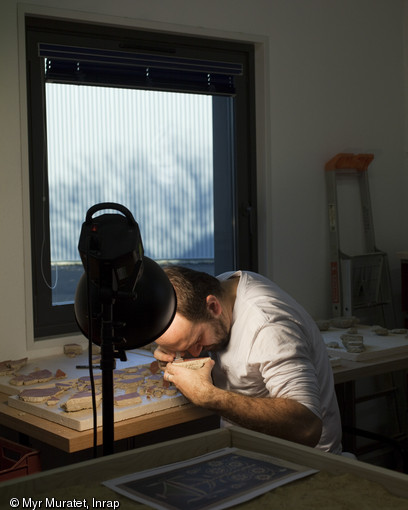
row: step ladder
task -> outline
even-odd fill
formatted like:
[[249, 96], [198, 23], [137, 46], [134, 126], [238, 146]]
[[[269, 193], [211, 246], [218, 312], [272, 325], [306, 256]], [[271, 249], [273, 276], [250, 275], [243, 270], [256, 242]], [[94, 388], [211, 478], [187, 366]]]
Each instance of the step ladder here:
[[[377, 324], [387, 328], [395, 327], [395, 314], [392, 302], [392, 297], [389, 268], [387, 254], [376, 248], [368, 180], [368, 167], [374, 158], [373, 154], [359, 154], [339, 153], [325, 164], [325, 171], [329, 220], [331, 299], [333, 317], [348, 316], [355, 316], [364, 324], [370, 325]], [[340, 243], [339, 216], [339, 208], [337, 188], [338, 180], [343, 177], [357, 179], [361, 204], [362, 222], [362, 240], [365, 247], [363, 252], [356, 255], [348, 255], [341, 250]]]

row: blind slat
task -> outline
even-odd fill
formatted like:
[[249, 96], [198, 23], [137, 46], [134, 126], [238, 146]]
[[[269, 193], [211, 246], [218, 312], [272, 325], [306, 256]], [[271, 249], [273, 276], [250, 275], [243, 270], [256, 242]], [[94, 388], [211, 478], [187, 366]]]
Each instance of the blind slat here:
[[213, 61], [165, 55], [155, 55], [105, 49], [78, 47], [38, 43], [38, 56], [46, 59], [45, 78], [50, 82], [96, 84], [102, 85], [106, 84], [128, 86], [138, 86], [155, 89], [198, 92], [210, 94], [222, 94], [235, 95], [235, 89], [234, 78], [243, 74], [243, 65], [239, 63], [220, 61]]

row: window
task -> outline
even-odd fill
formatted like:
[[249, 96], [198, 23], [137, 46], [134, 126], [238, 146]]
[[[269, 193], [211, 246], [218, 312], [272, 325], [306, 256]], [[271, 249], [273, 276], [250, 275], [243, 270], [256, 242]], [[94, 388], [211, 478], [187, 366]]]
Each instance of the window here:
[[76, 284], [83, 271], [77, 248], [80, 230], [88, 208], [98, 202], [117, 202], [126, 206], [133, 214], [140, 227], [146, 255], [162, 263], [175, 262], [205, 270], [214, 274], [237, 268], [256, 269], [256, 210], [254, 145], [253, 50], [250, 45], [191, 38], [36, 18], [26, 18], [30, 169], [30, 188], [34, 323], [36, 339], [77, 330], [73, 312], [73, 303]]

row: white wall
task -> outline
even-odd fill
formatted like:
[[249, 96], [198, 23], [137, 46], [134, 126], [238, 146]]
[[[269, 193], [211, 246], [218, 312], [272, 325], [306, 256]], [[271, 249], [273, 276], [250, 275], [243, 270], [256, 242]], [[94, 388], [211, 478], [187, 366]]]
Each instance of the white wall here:
[[[405, 158], [403, 29], [405, 0], [158, 0], [28, 0], [23, 4], [26, 8], [48, 14], [112, 23], [250, 40], [258, 44], [258, 156], [260, 249], [260, 270], [272, 278], [298, 299], [315, 318], [330, 317], [330, 293], [328, 263], [328, 233], [324, 171], [324, 163], [338, 152], [373, 152], [376, 158], [370, 167], [370, 186], [376, 233], [377, 245], [389, 254], [396, 302], [399, 306], [399, 261], [395, 253], [408, 249], [406, 192], [408, 188]], [[0, 286], [1, 290], [0, 317], [0, 359], [24, 355], [28, 352], [32, 356], [32, 335], [26, 141], [25, 125], [24, 73], [19, 72], [25, 61], [20, 61], [18, 11], [22, 8], [16, 0], [2, 0], [0, 7], [0, 155]], [[49, 342], [41, 342], [37, 354], [51, 353]]]

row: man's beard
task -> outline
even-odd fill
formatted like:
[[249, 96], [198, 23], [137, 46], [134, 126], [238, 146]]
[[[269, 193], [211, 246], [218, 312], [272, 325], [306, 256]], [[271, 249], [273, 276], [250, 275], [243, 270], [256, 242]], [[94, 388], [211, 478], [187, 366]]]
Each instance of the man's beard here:
[[212, 344], [206, 347], [206, 350], [210, 352], [218, 352], [224, 350], [227, 346], [230, 340], [230, 331], [224, 323], [221, 318], [217, 319], [213, 319], [211, 322], [214, 332], [214, 336], [215, 342]]

